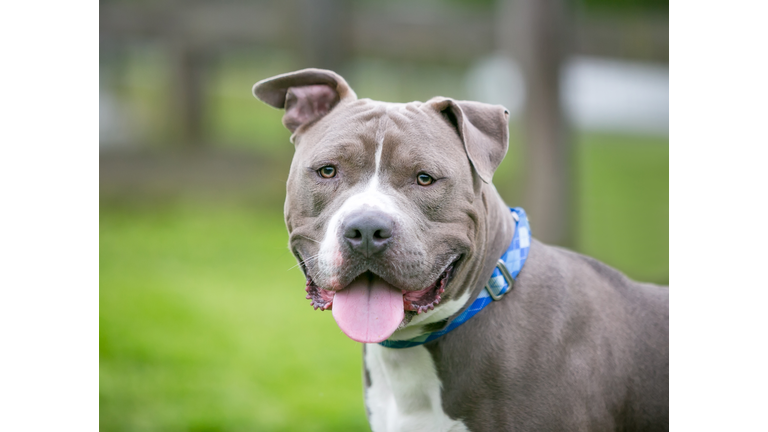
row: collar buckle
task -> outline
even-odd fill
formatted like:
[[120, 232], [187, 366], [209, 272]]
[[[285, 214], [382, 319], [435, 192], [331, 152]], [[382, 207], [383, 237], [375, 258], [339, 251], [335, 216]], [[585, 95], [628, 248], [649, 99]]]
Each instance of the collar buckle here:
[[508, 270], [504, 261], [499, 259], [496, 265], [496, 267], [501, 273], [508, 286], [507, 290], [498, 294], [494, 293], [494, 291], [488, 282], [485, 286], [485, 288], [488, 292], [491, 298], [495, 301], [499, 300], [507, 293], [512, 290], [514, 283], [514, 278], [510, 274]]

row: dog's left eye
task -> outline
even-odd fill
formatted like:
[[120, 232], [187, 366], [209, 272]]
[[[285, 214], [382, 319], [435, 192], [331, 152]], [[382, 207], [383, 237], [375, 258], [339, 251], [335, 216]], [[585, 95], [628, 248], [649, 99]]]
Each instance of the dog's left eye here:
[[336, 168], [332, 166], [328, 165], [323, 167], [318, 170], [318, 173], [324, 178], [333, 178], [336, 174]]
[[429, 175], [424, 173], [420, 173], [417, 177], [417, 183], [422, 186], [426, 186], [431, 185], [434, 181], [433, 177]]

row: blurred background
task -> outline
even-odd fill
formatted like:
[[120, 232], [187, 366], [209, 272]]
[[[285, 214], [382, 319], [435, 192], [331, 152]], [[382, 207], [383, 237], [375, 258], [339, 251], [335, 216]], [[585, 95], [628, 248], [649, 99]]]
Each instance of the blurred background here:
[[668, 2], [659, 0], [431, 0], [405, 1], [339, 0], [180, 1], [112, 0], [100, 1], [100, 425], [106, 431], [368, 430], [362, 398], [360, 345], [343, 336], [329, 313], [314, 312], [304, 298], [304, 280], [288, 250], [281, 210], [293, 147], [281, 122], [282, 113], [252, 98], [251, 85], [262, 78], [306, 67], [330, 68], [343, 75], [359, 96], [395, 102], [423, 101], [437, 95], [502, 104], [511, 110], [510, 151], [493, 179], [509, 206], [524, 206], [529, 213], [534, 237], [594, 256], [639, 280], [668, 283]]

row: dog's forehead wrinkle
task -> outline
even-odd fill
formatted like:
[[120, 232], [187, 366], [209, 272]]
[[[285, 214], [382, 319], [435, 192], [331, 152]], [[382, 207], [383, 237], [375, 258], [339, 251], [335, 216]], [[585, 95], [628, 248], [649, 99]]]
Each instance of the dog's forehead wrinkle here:
[[323, 146], [318, 146], [315, 152], [307, 157], [305, 161], [305, 167], [312, 169], [316, 169], [315, 164], [322, 162], [330, 162], [348, 161], [353, 162], [357, 160], [360, 153], [364, 151], [361, 141], [345, 141], [329, 142]]
[[385, 165], [387, 170], [422, 169], [442, 177], [471, 175], [471, 167], [463, 146], [458, 138], [437, 131], [425, 124], [427, 119], [414, 120], [409, 118], [407, 122], [400, 122], [391, 115], [384, 142], [383, 159], [387, 161]]
[[378, 145], [383, 145], [388, 126], [390, 122], [388, 116], [382, 115], [376, 119], [376, 127], [375, 140]]
[[339, 109], [334, 110], [317, 124], [302, 135], [298, 137], [297, 143], [307, 141], [316, 145], [339, 140], [362, 133], [366, 134], [374, 130], [373, 124], [385, 109], [381, 106], [365, 104], [361, 106], [348, 105]]

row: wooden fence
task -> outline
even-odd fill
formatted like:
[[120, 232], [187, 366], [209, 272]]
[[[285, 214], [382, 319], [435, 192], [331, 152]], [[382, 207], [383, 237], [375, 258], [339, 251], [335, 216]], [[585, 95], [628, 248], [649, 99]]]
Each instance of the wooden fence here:
[[585, 15], [564, 0], [500, 0], [492, 7], [474, 7], [448, 3], [367, 2], [343, 0], [263, 0], [247, 2], [194, 2], [173, 0], [153, 2], [105, 2], [100, 5], [100, 38], [103, 47], [111, 49], [140, 40], [158, 41], [167, 48], [174, 75], [170, 118], [175, 120], [179, 141], [191, 146], [202, 144], [203, 79], [211, 54], [235, 46], [270, 46], [296, 51], [305, 67], [339, 68], [348, 58], [360, 55], [418, 62], [443, 62], [464, 64], [495, 51], [507, 52], [521, 62], [526, 81], [526, 103], [523, 121], [527, 174], [523, 201], [539, 228], [540, 238], [553, 243], [569, 245], [572, 241], [571, 183], [569, 169], [570, 140], [560, 105], [558, 73], [564, 60], [570, 53], [668, 63], [668, 17], [639, 15], [627, 16]]

